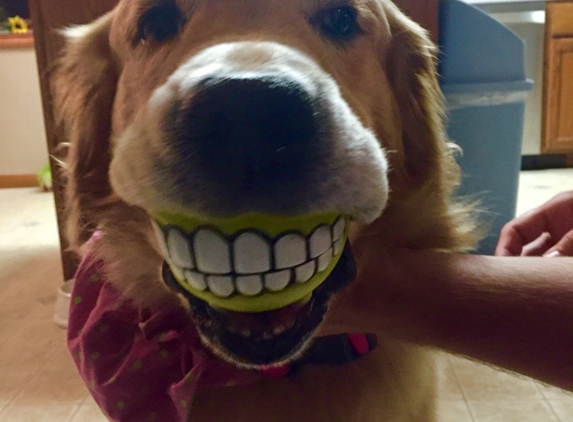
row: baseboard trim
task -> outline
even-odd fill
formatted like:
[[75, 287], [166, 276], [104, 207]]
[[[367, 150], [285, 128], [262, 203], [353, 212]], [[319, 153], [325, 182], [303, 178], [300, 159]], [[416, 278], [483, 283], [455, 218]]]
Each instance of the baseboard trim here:
[[556, 154], [545, 154], [541, 155], [526, 155], [522, 156], [522, 163], [521, 170], [532, 170], [555, 169], [565, 168], [573, 166], [573, 162], [572, 155]]
[[10, 33], [4, 33], [0, 34], [0, 48], [5, 49], [3, 48], [33, 47], [34, 45], [34, 37], [32, 31], [28, 31], [30, 32], [22, 34]]
[[38, 179], [37, 175], [33, 174], [22, 174], [20, 175], [0, 175], [0, 188], [16, 188], [35, 187], [39, 187]]

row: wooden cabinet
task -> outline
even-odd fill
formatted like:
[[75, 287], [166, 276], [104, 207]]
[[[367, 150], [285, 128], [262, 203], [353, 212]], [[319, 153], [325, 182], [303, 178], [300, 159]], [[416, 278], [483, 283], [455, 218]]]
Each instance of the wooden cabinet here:
[[564, 2], [549, 2], [547, 7], [546, 41], [545, 64], [544, 99], [544, 130], [542, 148], [542, 153], [556, 153], [573, 154], [573, 0]]
[[435, 42], [437, 42], [438, 34], [438, 14], [439, 0], [426, 0], [422, 1], [418, 0], [394, 0], [394, 3], [403, 10], [406, 14], [429, 30]]
[[52, 108], [53, 100], [50, 88], [51, 77], [63, 46], [63, 38], [58, 34], [58, 30], [69, 25], [89, 23], [112, 8], [118, 0], [28, 0], [34, 29], [36, 54], [38, 65], [44, 116], [44, 121], [48, 145], [48, 150], [50, 154], [57, 214], [64, 274], [65, 279], [72, 278], [78, 263], [76, 255], [68, 249], [68, 245], [64, 233], [65, 228], [64, 205], [64, 186], [65, 182], [58, 162], [53, 158], [61, 155], [61, 148], [58, 147], [64, 140], [54, 121]]

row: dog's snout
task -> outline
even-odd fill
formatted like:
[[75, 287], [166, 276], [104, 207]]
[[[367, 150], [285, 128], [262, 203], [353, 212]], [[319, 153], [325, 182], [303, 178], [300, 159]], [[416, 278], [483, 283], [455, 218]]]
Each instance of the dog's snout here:
[[317, 112], [311, 95], [296, 81], [276, 76], [239, 76], [210, 77], [197, 84], [189, 104], [181, 110], [178, 120], [177, 137], [182, 150], [196, 155], [195, 160], [211, 180], [224, 183], [228, 187], [255, 189], [282, 181], [299, 179], [307, 169], [308, 158], [317, 147]]

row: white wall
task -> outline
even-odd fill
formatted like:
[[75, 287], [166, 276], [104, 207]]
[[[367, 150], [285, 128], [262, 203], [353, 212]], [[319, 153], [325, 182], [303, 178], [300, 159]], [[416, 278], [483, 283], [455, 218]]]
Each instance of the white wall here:
[[35, 54], [33, 47], [25, 48], [0, 48], [0, 175], [36, 174], [48, 161], [46, 138], [44, 130], [42, 109], [39, 84]]
[[534, 23], [519, 23], [517, 24], [508, 24], [509, 28], [525, 42], [525, 64], [527, 77], [535, 81], [534, 88], [528, 97], [526, 105], [524, 133], [522, 153], [525, 155], [538, 155], [541, 153], [543, 98], [544, 56], [545, 25]]

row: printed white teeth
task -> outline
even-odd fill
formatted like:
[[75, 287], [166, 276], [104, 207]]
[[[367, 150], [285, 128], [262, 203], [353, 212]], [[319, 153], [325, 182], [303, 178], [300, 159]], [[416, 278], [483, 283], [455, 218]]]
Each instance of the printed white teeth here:
[[160, 227], [159, 226], [155, 221], [152, 221], [152, 226], [159, 244], [162, 254], [167, 258], [170, 256], [166, 242]]
[[174, 265], [170, 265], [171, 271], [172, 271], [174, 276], [179, 280], [181, 280], [185, 279], [185, 276], [183, 270], [178, 267], [177, 267]]
[[254, 275], [252, 276], [241, 276], [237, 277], [236, 281], [237, 285], [237, 290], [242, 294], [248, 296], [253, 296], [257, 295], [262, 292], [263, 286], [262, 280], [262, 276], [258, 275]]
[[205, 279], [205, 275], [197, 272], [191, 271], [185, 271], [185, 278], [190, 285], [194, 288], [200, 291], [204, 291], [207, 289], [207, 285]]
[[320, 256], [326, 252], [330, 248], [332, 243], [331, 238], [331, 232], [329, 227], [325, 226], [321, 226], [313, 233], [310, 239], [310, 257], [314, 259]]
[[330, 248], [330, 249], [318, 258], [317, 267], [318, 272], [324, 271], [328, 266], [332, 259], [332, 248]]
[[181, 268], [194, 268], [194, 263], [189, 249], [189, 245], [185, 237], [180, 231], [176, 229], [170, 230], [167, 242], [168, 247], [173, 264]]
[[278, 269], [292, 268], [303, 263], [307, 260], [306, 241], [304, 237], [298, 234], [287, 234], [279, 239], [276, 243], [274, 248], [275, 254], [275, 267]]
[[208, 286], [211, 292], [216, 295], [222, 297], [227, 297], [231, 296], [234, 292], [235, 288], [233, 282], [233, 277], [229, 276], [207, 276], [207, 282]]
[[345, 219], [341, 218], [339, 218], [333, 227], [333, 241], [335, 242], [341, 239], [343, 236], [345, 228]]
[[286, 289], [292, 284], [308, 282], [318, 273], [326, 270], [336, 256], [340, 255], [346, 242], [344, 217], [340, 217], [332, 226], [320, 225], [309, 235], [297, 232], [292, 232], [273, 237], [251, 228], [235, 235], [222, 235], [216, 228], [202, 227], [193, 233], [187, 234], [177, 227], [162, 229], [153, 221], [153, 227], [157, 235], [160, 247], [176, 278], [180, 281], [186, 281], [196, 291], [209, 291], [217, 296], [226, 298], [238, 293], [244, 296], [255, 296], [265, 292], [280, 292]]
[[315, 273], [316, 265], [314, 261], [310, 261], [309, 263], [300, 266], [295, 269], [296, 279], [297, 283], [304, 283], [309, 280], [313, 277]]
[[255, 233], [243, 233], [234, 241], [234, 255], [235, 271], [240, 274], [264, 273], [271, 269], [271, 252], [267, 241], [261, 236]]
[[290, 282], [291, 278], [291, 270], [284, 270], [279, 272], [271, 273], [265, 275], [265, 287], [272, 292], [276, 292], [284, 290]]
[[333, 255], [335, 256], [339, 254], [343, 249], [345, 243], [345, 239], [343, 238], [339, 238], [341, 239], [336, 240], [333, 245]]
[[225, 238], [219, 234], [209, 229], [203, 229], [194, 235], [194, 249], [197, 261], [197, 268], [202, 272], [209, 274], [226, 274], [232, 271], [230, 256], [230, 248]]

